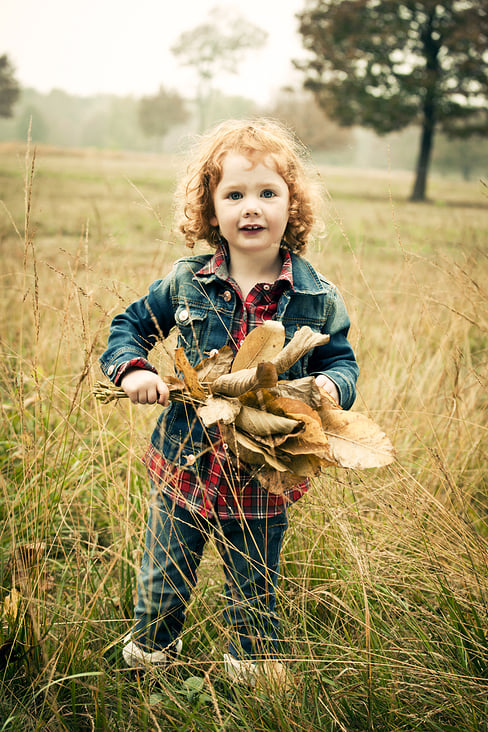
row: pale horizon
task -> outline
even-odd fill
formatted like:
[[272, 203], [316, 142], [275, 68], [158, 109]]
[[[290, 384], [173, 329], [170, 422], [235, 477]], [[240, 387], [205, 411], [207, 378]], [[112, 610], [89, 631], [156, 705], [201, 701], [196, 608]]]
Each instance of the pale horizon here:
[[250, 0], [242, 7], [221, 1], [206, 3], [196, 0], [184, 0], [170, 4], [153, 0], [142, 0], [136, 5], [114, 0], [86, 0], [82, 5], [59, 0], [46, 0], [43, 4], [31, 0], [4, 0], [0, 16], [0, 55], [7, 54], [14, 67], [16, 79], [22, 87], [31, 87], [42, 93], [57, 89], [79, 96], [106, 94], [136, 97], [156, 93], [160, 85], [177, 91], [185, 97], [193, 97], [196, 87], [196, 76], [193, 70], [180, 66], [170, 49], [182, 32], [190, 30], [205, 21], [208, 11], [215, 6], [231, 9], [268, 33], [268, 41], [262, 49], [248, 52], [236, 76], [223, 72], [215, 81], [215, 87], [225, 93], [255, 100], [258, 104], [266, 103], [285, 85], [301, 81], [290, 60], [303, 54], [295, 16], [305, 6], [305, 0], [270, 0], [266, 3]]

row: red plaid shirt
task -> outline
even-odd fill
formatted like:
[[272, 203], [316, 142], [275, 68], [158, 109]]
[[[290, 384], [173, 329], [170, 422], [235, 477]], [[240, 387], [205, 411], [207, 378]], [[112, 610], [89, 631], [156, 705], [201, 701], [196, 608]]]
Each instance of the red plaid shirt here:
[[[228, 459], [225, 443], [220, 439], [217, 431], [215, 447], [202, 456], [198, 474], [177, 468], [166, 462], [151, 444], [143, 458], [151, 478], [161, 491], [170, 496], [180, 506], [206, 517], [217, 516], [221, 519], [236, 518], [254, 519], [271, 517], [281, 513], [286, 505], [299, 499], [308, 490], [308, 480], [296, 485], [279, 496], [262, 489], [258, 481]], [[238, 303], [231, 330], [230, 345], [236, 351], [249, 331], [271, 318], [276, 312], [279, 299], [286, 288], [293, 286], [291, 257], [285, 252], [281, 273], [273, 284], [257, 284], [243, 301], [241, 289], [228, 273], [225, 252], [221, 247], [200, 273], [209, 274], [218, 272], [219, 276], [225, 275], [226, 285], [234, 288], [238, 296]], [[125, 363], [118, 375], [117, 381], [128, 367]]]

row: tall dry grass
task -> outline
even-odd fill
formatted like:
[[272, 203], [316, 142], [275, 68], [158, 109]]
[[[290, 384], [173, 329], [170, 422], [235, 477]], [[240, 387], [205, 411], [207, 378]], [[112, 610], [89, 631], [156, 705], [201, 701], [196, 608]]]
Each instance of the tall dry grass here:
[[[329, 190], [327, 237], [307, 255], [344, 293], [353, 323], [351, 338], [362, 367], [356, 409], [369, 413], [394, 440], [399, 460], [391, 467], [376, 471], [330, 470], [293, 509], [282, 556], [283, 572], [278, 598], [282, 624], [282, 650], [296, 681], [296, 691], [285, 699], [231, 689], [221, 673], [225, 636], [220, 613], [223, 581], [213, 546], [207, 547], [198, 586], [188, 612], [182, 659], [167, 674], [134, 678], [123, 668], [119, 642], [130, 626], [135, 578], [141, 554], [148, 487], [141, 457], [157, 407], [103, 406], [93, 399], [92, 388], [111, 317], [169, 268], [182, 251], [170, 231], [174, 161], [121, 155], [62, 155], [55, 150], [0, 150], [0, 244], [2, 248], [0, 502], [0, 730], [372, 730], [487, 730], [488, 633], [487, 367], [487, 201], [482, 185], [433, 180], [431, 193], [437, 202], [425, 205], [406, 203], [410, 181], [402, 175], [323, 170]], [[155, 360], [168, 369], [172, 343], [158, 349]]]

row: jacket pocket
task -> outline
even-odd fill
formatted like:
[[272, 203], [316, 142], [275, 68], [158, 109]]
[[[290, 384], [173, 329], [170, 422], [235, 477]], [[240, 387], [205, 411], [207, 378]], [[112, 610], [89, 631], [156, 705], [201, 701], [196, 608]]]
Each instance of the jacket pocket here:
[[204, 358], [208, 349], [209, 327], [209, 314], [207, 310], [194, 308], [190, 305], [180, 305], [175, 312], [175, 319], [178, 330], [178, 347], [183, 347], [190, 363], [193, 367], [197, 364]]

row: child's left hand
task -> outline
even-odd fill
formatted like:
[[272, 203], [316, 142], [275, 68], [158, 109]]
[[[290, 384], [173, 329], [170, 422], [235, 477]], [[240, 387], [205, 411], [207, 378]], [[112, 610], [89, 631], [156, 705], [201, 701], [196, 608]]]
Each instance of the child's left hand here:
[[333, 381], [328, 377], [324, 374], [320, 374], [314, 378], [318, 387], [319, 386], [329, 393], [338, 404], [340, 403], [340, 396], [337, 387]]

